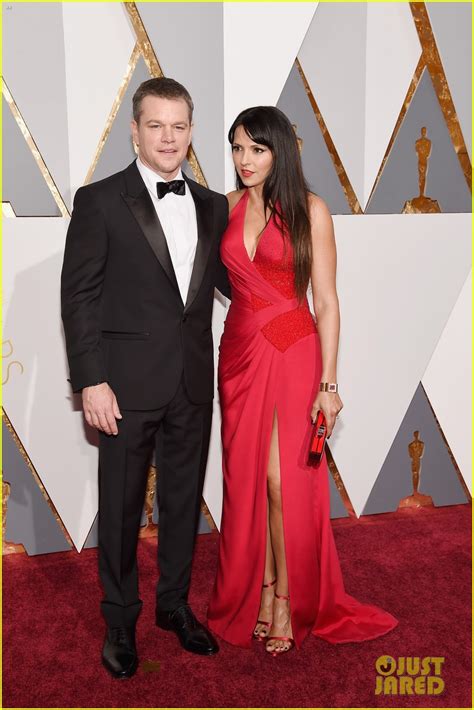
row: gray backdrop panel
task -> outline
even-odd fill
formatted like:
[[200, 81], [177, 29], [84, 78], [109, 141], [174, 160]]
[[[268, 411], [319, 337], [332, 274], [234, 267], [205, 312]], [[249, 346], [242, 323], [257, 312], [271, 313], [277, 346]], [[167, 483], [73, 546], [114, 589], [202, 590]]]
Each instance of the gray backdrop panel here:
[[398, 508], [401, 499], [411, 495], [413, 491], [411, 465], [407, 447], [414, 438], [413, 431], [418, 430], [420, 439], [425, 443], [424, 454], [421, 460], [421, 472], [418, 492], [432, 496], [434, 505], [439, 506], [466, 503], [467, 499], [437, 425], [422, 385], [420, 384], [415, 393], [363, 510], [363, 514], [367, 514], [394, 511]]
[[455, 106], [456, 112], [460, 120], [467, 149], [470, 156], [472, 156], [472, 142], [471, 125], [472, 115], [471, 100], [472, 74], [471, 63], [466, 59], [471, 56], [472, 38], [471, 24], [472, 20], [472, 6], [470, 2], [443, 2], [439, 3], [427, 2], [428, 13]]
[[69, 168], [68, 126], [62, 6], [61, 2], [19, 3], [2, 3], [3, 33], [3, 74], [15, 101], [64, 200], [68, 203], [70, 196]]
[[330, 494], [330, 518], [335, 518], [348, 517], [349, 515], [347, 510], [344, 504], [338, 491], [332, 475], [328, 469], [329, 482]]
[[60, 216], [61, 214], [24, 138], [4, 97], [2, 103], [3, 133], [3, 159], [2, 174], [3, 180], [2, 199], [11, 203], [16, 216]]
[[11, 485], [7, 508], [6, 533], [6, 540], [13, 543], [22, 543], [29, 555], [69, 550], [70, 546], [65, 537], [30, 470], [20, 453], [7, 427], [2, 423], [3, 459], [3, 479]]
[[302, 157], [303, 169], [311, 190], [322, 197], [326, 202], [332, 214], [352, 214], [333, 163], [328, 151], [296, 65], [293, 65], [277, 105], [297, 127], [297, 135], [303, 139]]
[[390, 153], [376, 189], [366, 209], [367, 214], [394, 214], [402, 212], [405, 202], [419, 195], [418, 174], [418, 160], [414, 142], [420, 137], [421, 126], [427, 126], [427, 137], [432, 141], [431, 154], [429, 159], [425, 195], [438, 201], [441, 211], [447, 213], [471, 212], [471, 196], [460, 164], [456, 154], [427, 69], [425, 69]]

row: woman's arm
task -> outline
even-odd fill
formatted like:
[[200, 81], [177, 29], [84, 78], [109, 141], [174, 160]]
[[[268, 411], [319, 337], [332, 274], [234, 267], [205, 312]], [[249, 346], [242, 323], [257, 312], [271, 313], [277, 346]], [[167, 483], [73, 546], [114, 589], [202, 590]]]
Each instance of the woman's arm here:
[[[311, 225], [312, 257], [311, 280], [314, 310], [317, 318], [317, 322], [321, 345], [322, 359], [322, 367], [321, 382], [337, 382], [337, 358], [339, 341], [340, 321], [339, 303], [336, 288], [336, 279], [337, 257], [333, 223], [332, 217], [324, 201], [318, 196], [310, 194], [308, 201]], [[337, 413], [342, 409], [343, 405], [338, 393], [326, 392], [318, 392], [317, 396], [313, 405], [312, 416], [314, 420], [320, 408], [325, 415], [329, 437], [333, 429]]]

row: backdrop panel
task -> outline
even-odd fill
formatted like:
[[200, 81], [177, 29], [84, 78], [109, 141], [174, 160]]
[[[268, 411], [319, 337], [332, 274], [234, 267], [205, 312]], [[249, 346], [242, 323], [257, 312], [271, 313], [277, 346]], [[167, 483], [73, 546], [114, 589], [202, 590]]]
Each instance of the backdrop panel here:
[[[470, 42], [471, 7], [461, 3], [15, 3], [3, 5], [4, 53], [4, 214], [5, 273], [4, 362], [4, 405], [17, 439], [9, 441], [21, 454], [8, 460], [11, 483], [8, 530], [13, 535], [12, 516], [21, 516], [18, 501], [27, 499], [32, 523], [23, 537], [30, 551], [95, 543], [97, 503], [97, 454], [95, 434], [85, 426], [78, 400], [69, 389], [59, 306], [59, 279], [70, 206], [76, 187], [122, 169], [136, 156], [129, 133], [132, 94], [141, 81], [161, 71], [185, 83], [196, 103], [193, 145], [185, 170], [218, 191], [234, 187], [234, 174], [226, 133], [237, 112], [250, 105], [276, 104], [289, 116], [302, 143], [302, 162], [311, 187], [324, 198], [334, 216], [338, 258], [338, 288], [341, 310], [341, 333], [338, 375], [344, 407], [328, 448], [331, 476], [331, 516], [390, 510], [411, 491], [407, 441], [417, 428], [425, 444], [421, 484], [440, 506], [464, 499], [471, 468], [469, 379], [470, 333], [464, 324], [470, 313], [470, 220], [471, 200], [470, 71], [465, 60]], [[219, 400], [216, 387], [210, 451], [204, 496], [213, 519], [220, 524], [222, 489]], [[435, 206], [441, 214], [402, 214], [419, 194], [422, 157], [426, 164], [425, 211]], [[229, 302], [216, 291], [213, 318], [215, 361]], [[41, 481], [51, 506], [26, 490], [27, 467], [37, 487]], [[30, 542], [39, 520], [47, 520], [48, 534]], [[446, 387], [446, 375], [456, 363], [454, 387]], [[360, 438], [361, 418], [370, 435]], [[429, 142], [418, 143], [424, 126]]]

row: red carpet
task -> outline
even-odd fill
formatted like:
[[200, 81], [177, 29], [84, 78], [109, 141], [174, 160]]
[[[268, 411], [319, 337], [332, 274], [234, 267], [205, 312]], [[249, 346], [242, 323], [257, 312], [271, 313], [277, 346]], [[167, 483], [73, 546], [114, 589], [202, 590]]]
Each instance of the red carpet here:
[[[333, 524], [347, 591], [361, 600], [374, 603], [393, 613], [401, 623], [388, 635], [371, 641], [334, 646], [314, 637], [307, 639], [301, 650], [280, 658], [271, 658], [257, 642], [251, 650], [238, 649], [222, 643], [219, 655], [207, 659], [182, 652], [175, 637], [153, 627], [156, 542], [140, 540], [141, 595], [145, 605], [138, 624], [138, 643], [142, 665], [134, 679], [119, 682], [109, 677], [99, 662], [104, 627], [99, 613], [100, 590], [96, 572], [96, 550], [60, 553], [29, 558], [22, 553], [3, 557], [3, 707], [448, 707], [471, 707], [471, 568], [470, 564], [471, 506], [463, 505], [405, 514], [367, 516], [358, 521], [340, 519]], [[446, 657], [441, 671], [446, 687], [440, 695], [375, 696], [375, 659], [386, 654], [393, 656]], [[199, 536], [196, 550], [191, 601], [196, 614], [203, 619], [216, 565], [217, 534]]]

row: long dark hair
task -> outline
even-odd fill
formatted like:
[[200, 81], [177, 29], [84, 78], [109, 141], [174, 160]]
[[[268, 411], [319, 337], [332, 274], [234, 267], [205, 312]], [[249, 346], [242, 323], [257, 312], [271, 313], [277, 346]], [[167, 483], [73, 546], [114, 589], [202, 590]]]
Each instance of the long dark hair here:
[[[270, 212], [270, 220], [273, 216], [283, 235], [287, 233], [293, 247], [294, 263], [295, 289], [300, 302], [305, 297], [311, 273], [311, 227], [307, 199], [308, 186], [304, 177], [296, 134], [291, 123], [284, 113], [274, 106], [259, 106], [246, 109], [237, 116], [228, 133], [229, 142], [233, 145], [236, 128], [241, 125], [247, 134], [255, 143], [264, 145], [270, 149], [273, 157], [272, 169], [263, 186], [264, 213]], [[237, 188], [242, 189], [246, 187], [237, 173]]]

